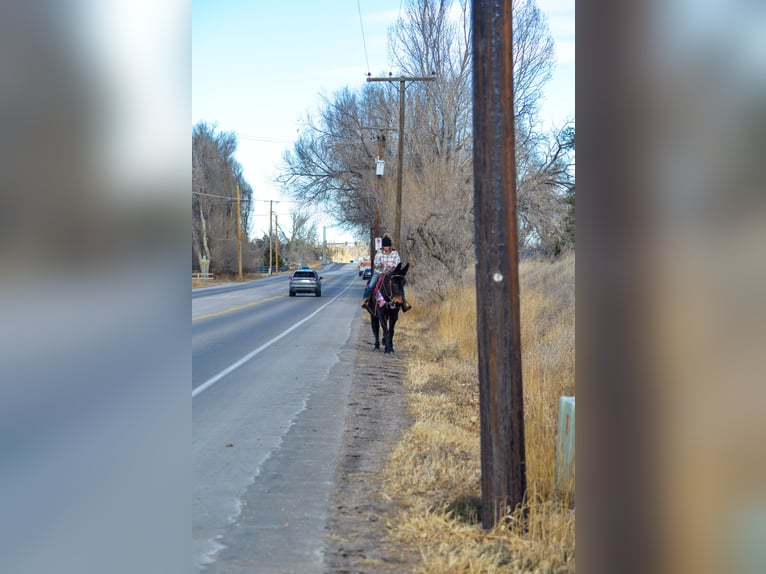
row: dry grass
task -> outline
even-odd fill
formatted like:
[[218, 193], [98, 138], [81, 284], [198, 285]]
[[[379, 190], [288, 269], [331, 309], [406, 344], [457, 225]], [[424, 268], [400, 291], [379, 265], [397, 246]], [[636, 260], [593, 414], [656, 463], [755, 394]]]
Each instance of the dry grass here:
[[512, 518], [488, 532], [480, 527], [481, 503], [475, 293], [471, 288], [449, 294], [445, 301], [428, 307], [414, 300], [415, 288], [409, 294], [415, 308], [397, 324], [398, 347], [408, 349], [408, 372], [406, 377], [408, 407], [414, 423], [391, 454], [385, 475], [385, 495], [395, 501], [400, 510], [388, 527], [392, 541], [421, 555], [421, 561], [412, 572], [435, 573], [548, 572], [575, 572], [575, 530], [573, 485], [562, 493], [555, 489], [555, 446], [558, 400], [561, 395], [574, 395], [574, 254], [558, 262], [523, 262], [520, 267], [522, 348], [528, 493], [527, 522]]

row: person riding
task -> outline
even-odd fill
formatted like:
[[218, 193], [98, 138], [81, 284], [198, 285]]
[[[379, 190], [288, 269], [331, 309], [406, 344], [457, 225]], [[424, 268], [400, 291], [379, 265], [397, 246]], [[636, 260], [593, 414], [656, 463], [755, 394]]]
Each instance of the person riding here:
[[[393, 247], [390, 235], [386, 233], [383, 237], [381, 249], [377, 251], [374, 258], [373, 273], [365, 289], [362, 304], [363, 309], [367, 307], [369, 296], [376, 285], [380, 274], [391, 270], [401, 263], [401, 259], [399, 253]], [[402, 305], [402, 309], [405, 313], [412, 307], [404, 300]]]

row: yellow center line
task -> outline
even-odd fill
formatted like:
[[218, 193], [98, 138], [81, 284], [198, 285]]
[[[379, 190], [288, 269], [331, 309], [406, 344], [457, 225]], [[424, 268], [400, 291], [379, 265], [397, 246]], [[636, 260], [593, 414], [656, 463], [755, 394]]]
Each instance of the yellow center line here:
[[251, 307], [286, 297], [284, 295], [277, 296], [262, 300], [235, 307], [233, 307], [220, 311], [201, 315], [192, 318], [192, 322], [213, 317], [217, 316], [242, 310]]

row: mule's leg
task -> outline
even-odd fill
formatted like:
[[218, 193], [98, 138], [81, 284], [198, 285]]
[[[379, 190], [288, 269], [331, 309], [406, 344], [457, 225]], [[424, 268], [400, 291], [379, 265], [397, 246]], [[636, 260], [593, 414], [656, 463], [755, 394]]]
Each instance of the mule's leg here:
[[393, 344], [394, 332], [394, 328], [398, 318], [396, 312], [393, 313], [390, 319], [388, 331], [387, 347], [392, 354], [394, 351]]
[[374, 338], [374, 349], [380, 349], [379, 334], [380, 323], [378, 317], [371, 313], [371, 318], [370, 322]]
[[386, 353], [394, 353], [393, 340], [394, 336], [395, 326], [398, 316], [398, 311], [393, 311], [391, 315], [389, 315], [388, 325], [387, 332], [387, 338], [385, 339], [386, 345]]
[[390, 353], [389, 334], [389, 318], [385, 313], [381, 318], [381, 322], [382, 336], [384, 347], [384, 353]]

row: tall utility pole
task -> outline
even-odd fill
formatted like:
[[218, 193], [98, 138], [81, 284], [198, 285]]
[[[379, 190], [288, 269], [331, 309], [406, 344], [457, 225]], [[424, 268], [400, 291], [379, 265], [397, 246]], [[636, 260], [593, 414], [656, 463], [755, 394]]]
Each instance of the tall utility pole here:
[[269, 221], [269, 275], [273, 274], [272, 273], [272, 212], [273, 200], [270, 200]]
[[398, 152], [398, 165], [396, 203], [396, 221], [394, 241], [397, 249], [401, 251], [402, 247], [400, 242], [401, 236], [401, 211], [402, 197], [403, 165], [404, 149], [403, 145], [404, 139], [405, 107], [405, 102], [404, 95], [406, 82], [421, 81], [434, 81], [436, 76], [422, 77], [403, 77], [367, 77], [367, 82], [399, 82], [399, 129]]
[[399, 128], [371, 127], [366, 129], [377, 130], [378, 153], [376, 161], [375, 209], [374, 222], [373, 226], [370, 230], [369, 253], [370, 257], [370, 261], [374, 261], [375, 251], [375, 238], [381, 236], [380, 221], [380, 213], [381, 191], [384, 173], [384, 166], [385, 162], [383, 158], [385, 151], [385, 131], [396, 131]]
[[381, 190], [384, 172], [384, 162], [383, 157], [385, 141], [385, 132], [380, 128], [377, 138], [378, 142], [378, 152], [376, 166], [375, 206], [374, 226], [370, 240], [370, 261], [372, 266], [375, 255], [375, 238], [381, 236], [380, 223], [380, 212]]
[[473, 2], [472, 18], [473, 62], [474, 205], [475, 227], [478, 359], [481, 449], [483, 528], [488, 529], [524, 502], [527, 493], [520, 334], [516, 202], [516, 181], [513, 91], [512, 0], [485, 0]]
[[278, 218], [278, 214], [274, 214], [275, 228], [275, 236], [276, 258], [276, 273], [279, 274], [279, 235]]
[[327, 257], [326, 250], [327, 246], [326, 233], [326, 229], [330, 228], [339, 227], [340, 223], [327, 226], [323, 226], [322, 254], [321, 259], [321, 264], [324, 265], [327, 263]]
[[326, 226], [323, 226], [323, 234], [322, 247], [321, 264], [324, 265], [326, 264]]
[[384, 162], [383, 157], [385, 138], [383, 131], [380, 131], [377, 137], [378, 145], [378, 151], [376, 167], [376, 180], [375, 193], [376, 197], [375, 204], [374, 232], [374, 237], [380, 236], [380, 206], [381, 186], [383, 178], [383, 165], [379, 162]]
[[243, 277], [242, 268], [241, 236], [241, 206], [240, 189], [238, 183], [236, 187], [237, 215], [237, 247], [238, 269], [238, 280], [242, 281]]

